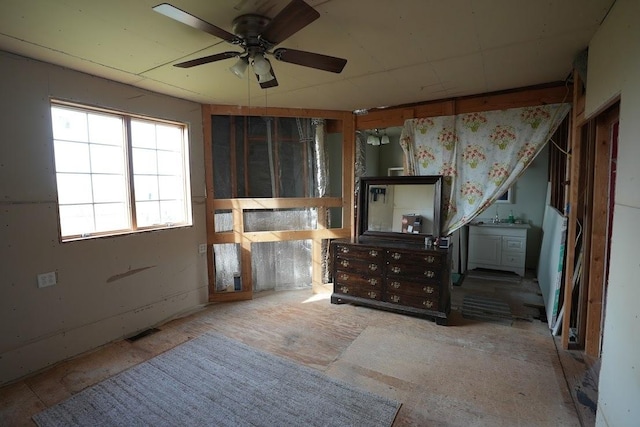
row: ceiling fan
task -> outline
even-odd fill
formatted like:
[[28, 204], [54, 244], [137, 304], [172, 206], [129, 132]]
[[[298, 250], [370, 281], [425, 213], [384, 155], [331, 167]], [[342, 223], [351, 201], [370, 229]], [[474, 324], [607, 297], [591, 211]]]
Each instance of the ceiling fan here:
[[320, 17], [317, 11], [302, 0], [293, 0], [272, 19], [258, 14], [245, 14], [233, 19], [233, 33], [226, 31], [168, 3], [163, 3], [153, 7], [153, 10], [177, 21], [220, 38], [228, 43], [241, 47], [243, 51], [228, 51], [175, 64], [176, 67], [187, 68], [231, 58], [238, 58], [237, 62], [229, 69], [241, 78], [250, 64], [262, 89], [278, 86], [274, 71], [265, 55], [272, 55], [276, 60], [340, 74], [346, 64], [346, 59], [293, 49], [283, 48], [271, 49]]

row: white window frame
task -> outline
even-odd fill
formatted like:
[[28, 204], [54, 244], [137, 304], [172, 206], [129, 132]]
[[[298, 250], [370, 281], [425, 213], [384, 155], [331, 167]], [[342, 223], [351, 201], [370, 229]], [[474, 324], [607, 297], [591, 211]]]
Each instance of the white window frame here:
[[[61, 206], [67, 206], [60, 203], [60, 188], [58, 184], [58, 174], [64, 173], [58, 171], [58, 164], [55, 171], [58, 212], [59, 236], [61, 242], [66, 242], [112, 236], [127, 235], [147, 231], [171, 229], [192, 226], [193, 222], [191, 199], [191, 193], [189, 159], [189, 140], [188, 125], [185, 123], [85, 105], [52, 98], [50, 105], [50, 112], [55, 108], [60, 108], [77, 111], [82, 113], [103, 115], [115, 117], [122, 119], [122, 129], [124, 134], [123, 153], [124, 184], [122, 190], [126, 195], [126, 210], [128, 214], [128, 227], [110, 230], [94, 231], [78, 234], [63, 234]], [[179, 175], [167, 175], [173, 178], [182, 177], [182, 199], [161, 199], [160, 194], [150, 202], [157, 201], [160, 207], [163, 201], [169, 202], [182, 201], [184, 210], [184, 221], [157, 223], [146, 225], [139, 225], [136, 210], [136, 204], [142, 200], [136, 200], [134, 180], [136, 175], [141, 177], [142, 173], [135, 174], [133, 155], [134, 150], [141, 147], [132, 147], [132, 121], [139, 123], [144, 122], [155, 125], [164, 125], [177, 128], [180, 132], [181, 171]], [[77, 206], [81, 205], [92, 206], [94, 224], [96, 220], [95, 206], [99, 205], [92, 192], [92, 199], [90, 203], [66, 204], [72, 206]], [[158, 192], [163, 192], [160, 183], [160, 177], [167, 177], [158, 171], [147, 175], [158, 179]], [[56, 137], [52, 119], [52, 136], [53, 152], [55, 152]], [[148, 149], [156, 154], [161, 152], [165, 153], [169, 151], [157, 148]], [[91, 171], [81, 173], [89, 176], [92, 181], [97, 174]], [[81, 144], [86, 143], [90, 148], [92, 141], [76, 141]], [[176, 153], [179, 151], [171, 150]]]

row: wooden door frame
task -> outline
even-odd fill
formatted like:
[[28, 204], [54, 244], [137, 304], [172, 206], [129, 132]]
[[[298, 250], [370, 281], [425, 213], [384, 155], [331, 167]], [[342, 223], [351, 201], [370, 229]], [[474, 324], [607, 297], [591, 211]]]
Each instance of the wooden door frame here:
[[[608, 232], [610, 209], [609, 201], [610, 183], [611, 127], [619, 118], [619, 98], [611, 101], [608, 105], [589, 117], [585, 117], [584, 110], [586, 95], [578, 74], [574, 71], [574, 77], [571, 154], [569, 165], [570, 173], [569, 205], [567, 239], [567, 258], [565, 266], [564, 315], [562, 325], [562, 348], [567, 349], [584, 349], [586, 355], [598, 358], [600, 354], [603, 328], [602, 323], [605, 294], [606, 275], [608, 263]], [[577, 250], [577, 238], [581, 237], [581, 248]], [[576, 265], [580, 251], [582, 266]], [[574, 287], [576, 287], [578, 298], [574, 299]], [[577, 337], [575, 342], [570, 341], [570, 337]]]

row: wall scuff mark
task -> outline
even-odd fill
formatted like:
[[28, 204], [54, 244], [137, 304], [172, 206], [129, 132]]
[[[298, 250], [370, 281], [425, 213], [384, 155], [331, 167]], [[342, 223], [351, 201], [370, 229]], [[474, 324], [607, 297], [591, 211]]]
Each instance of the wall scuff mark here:
[[141, 272], [151, 268], [156, 268], [156, 264], [151, 266], [143, 267], [127, 271], [127, 272], [114, 275], [108, 278], [106, 282], [109, 283], [122, 279], [127, 277]]

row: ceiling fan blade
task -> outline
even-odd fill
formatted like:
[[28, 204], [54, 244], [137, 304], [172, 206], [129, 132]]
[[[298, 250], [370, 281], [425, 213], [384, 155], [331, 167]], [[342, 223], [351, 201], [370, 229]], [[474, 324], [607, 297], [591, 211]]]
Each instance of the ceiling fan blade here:
[[302, 0], [293, 0], [273, 18], [261, 34], [261, 38], [274, 45], [278, 44], [286, 39], [320, 17], [320, 15], [317, 11]]
[[335, 73], [340, 73], [346, 65], [347, 61], [346, 59], [339, 58], [315, 53], [291, 49], [285, 48], [279, 48], [274, 51], [273, 54], [276, 59], [281, 61]]
[[238, 38], [233, 34], [186, 12], [168, 3], [163, 3], [153, 7], [153, 10], [170, 18], [196, 29], [203, 31], [220, 38], [230, 43], [238, 44]]
[[242, 52], [229, 51], [199, 58], [198, 58], [173, 65], [176, 67], [184, 68], [188, 68], [217, 61], [226, 59], [241, 56]]

